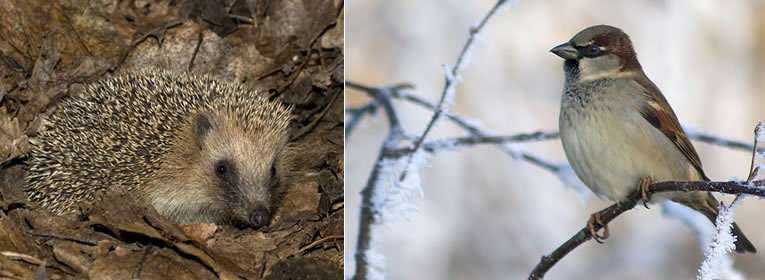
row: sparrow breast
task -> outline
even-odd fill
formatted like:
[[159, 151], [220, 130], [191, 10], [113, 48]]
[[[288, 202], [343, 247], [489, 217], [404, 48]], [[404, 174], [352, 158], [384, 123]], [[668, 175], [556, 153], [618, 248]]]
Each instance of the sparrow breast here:
[[577, 81], [567, 82], [562, 96], [559, 126], [562, 142], [566, 156], [571, 160], [572, 167], [579, 178], [597, 195], [616, 201], [623, 200], [635, 187], [640, 178], [647, 176], [656, 181], [676, 180], [681, 177], [690, 180], [699, 179], [695, 172], [672, 142], [658, 130], [647, 122], [638, 109], [643, 102], [640, 92], [644, 89], [631, 78], [602, 78], [597, 80], [582, 82]]

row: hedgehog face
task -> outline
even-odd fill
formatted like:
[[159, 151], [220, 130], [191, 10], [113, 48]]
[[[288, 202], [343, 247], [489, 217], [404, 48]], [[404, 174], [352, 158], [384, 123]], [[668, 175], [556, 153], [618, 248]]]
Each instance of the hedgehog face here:
[[207, 222], [219, 224], [232, 224], [242, 228], [259, 228], [269, 224], [279, 196], [287, 183], [286, 179], [290, 171], [286, 150], [288, 135], [283, 129], [277, 134], [277, 130], [264, 127], [244, 128], [231, 118], [218, 116], [201, 112], [194, 117], [189, 134], [193, 141], [182, 141], [186, 143], [192, 143], [178, 159], [168, 162], [179, 161], [191, 164], [172, 164], [183, 170], [176, 173], [183, 178], [161, 180], [175, 186], [155, 186], [155, 196], [151, 200], [155, 208], [162, 214], [180, 223], [190, 223]]
[[200, 146], [200, 168], [208, 170], [201, 172], [209, 174], [208, 180], [204, 180], [211, 196], [222, 202], [210, 207], [220, 208], [215, 212], [223, 214], [217, 220], [242, 227], [259, 228], [269, 224], [276, 198], [283, 188], [279, 179], [289, 171], [284, 168], [281, 156], [289, 137], [283, 131], [278, 136], [265, 127], [257, 127], [252, 131], [247, 131], [233, 119], [222, 117], [209, 118], [207, 114], [198, 114], [195, 127], [200, 127], [195, 132], [195, 142]]

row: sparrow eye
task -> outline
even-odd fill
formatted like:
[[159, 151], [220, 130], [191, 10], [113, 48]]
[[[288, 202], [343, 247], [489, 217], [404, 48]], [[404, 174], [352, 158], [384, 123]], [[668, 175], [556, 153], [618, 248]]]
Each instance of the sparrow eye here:
[[599, 47], [595, 45], [589, 45], [586, 49], [586, 51], [588, 56], [595, 56], [599, 54], [601, 50], [600, 47]]

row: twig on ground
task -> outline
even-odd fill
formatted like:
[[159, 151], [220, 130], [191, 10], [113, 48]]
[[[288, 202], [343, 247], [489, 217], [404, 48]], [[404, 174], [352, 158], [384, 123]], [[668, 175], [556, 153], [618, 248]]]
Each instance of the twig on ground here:
[[303, 127], [300, 131], [296, 132], [290, 140], [290, 141], [294, 141], [304, 136], [313, 130], [318, 125], [321, 120], [327, 113], [334, 103], [343, 92], [338, 92], [334, 94], [334, 95], [326, 105], [324, 109], [307, 125]]

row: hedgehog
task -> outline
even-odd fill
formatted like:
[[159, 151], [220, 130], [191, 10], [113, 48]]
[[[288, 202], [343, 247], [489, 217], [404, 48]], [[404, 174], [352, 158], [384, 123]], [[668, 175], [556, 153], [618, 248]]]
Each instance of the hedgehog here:
[[130, 72], [89, 84], [79, 96], [72, 96], [62, 101], [55, 112], [47, 119], [51, 126], [32, 140], [26, 191], [29, 198], [56, 214], [73, 217], [84, 202], [97, 200], [110, 188], [122, 187], [134, 197], [154, 207], [157, 212], [179, 224], [196, 223], [230, 224], [243, 228], [258, 228], [269, 224], [281, 193], [290, 182], [292, 155], [289, 139], [292, 108], [238, 84], [225, 83], [208, 76], [197, 76], [157, 69]]

